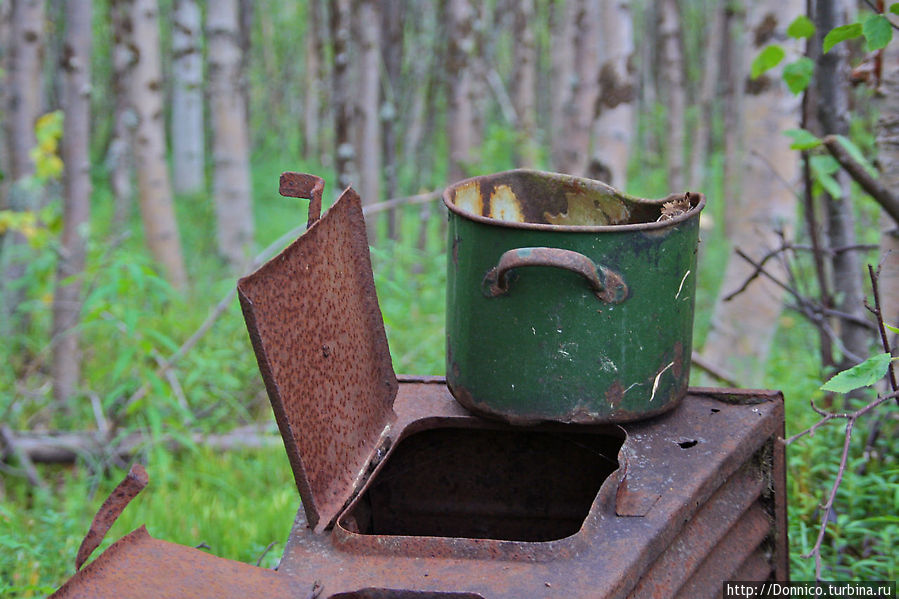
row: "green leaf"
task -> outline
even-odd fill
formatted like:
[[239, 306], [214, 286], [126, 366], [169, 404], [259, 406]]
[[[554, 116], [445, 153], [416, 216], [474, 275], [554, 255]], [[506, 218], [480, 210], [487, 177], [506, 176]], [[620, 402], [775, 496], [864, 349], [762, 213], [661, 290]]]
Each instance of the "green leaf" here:
[[783, 78], [791, 92], [794, 94], [798, 94], [804, 91], [808, 86], [815, 69], [815, 65], [814, 61], [807, 57], [801, 57], [795, 61], [785, 66], [783, 73]]
[[884, 327], [893, 332], [899, 334], [899, 327], [892, 326], [887, 324], [884, 324]]
[[893, 14], [899, 15], [899, 2], [897, 2], [889, 6], [888, 11], [889, 12]]
[[814, 34], [816, 29], [814, 24], [806, 15], [800, 15], [789, 25], [786, 31], [787, 35], [796, 39], [806, 39], [812, 37]]
[[852, 23], [850, 24], [841, 26], [833, 29], [826, 35], [823, 41], [823, 52], [826, 53], [835, 45], [844, 41], [863, 35], [862, 25], [859, 23]]
[[872, 14], [863, 22], [863, 34], [866, 40], [866, 51], [870, 52], [884, 48], [892, 40], [892, 27], [888, 19], [881, 14]]
[[840, 165], [833, 157], [828, 154], [812, 156], [809, 160], [810, 166], [814, 179], [820, 183], [831, 197], [838, 198], [842, 196], [842, 189], [840, 185], [832, 175], [840, 170]]
[[785, 55], [783, 48], [778, 45], [770, 45], [765, 47], [753, 61], [751, 67], [751, 77], [755, 79], [768, 70], [778, 65], [783, 59]]
[[886, 374], [891, 358], [890, 353], [882, 353], [871, 357], [859, 364], [834, 376], [821, 387], [822, 390], [844, 393], [874, 384]]
[[872, 177], [877, 178], [878, 176], [878, 171], [869, 161], [862, 151], [848, 138], [841, 135], [836, 135], [837, 139], [855, 161], [859, 163]]
[[784, 131], [784, 134], [793, 139], [793, 142], [789, 148], [796, 150], [806, 150], [815, 148], [821, 145], [822, 141], [806, 129], [791, 129]]

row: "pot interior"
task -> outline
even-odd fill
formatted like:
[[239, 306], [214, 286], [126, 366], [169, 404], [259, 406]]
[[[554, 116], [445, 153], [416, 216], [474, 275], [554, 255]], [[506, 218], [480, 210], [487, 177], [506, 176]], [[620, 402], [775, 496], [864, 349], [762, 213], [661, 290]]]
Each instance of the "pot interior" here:
[[697, 194], [676, 194], [656, 200], [638, 198], [621, 192], [602, 182], [559, 174], [528, 170], [516, 170], [466, 180], [449, 187], [443, 196], [448, 207], [469, 216], [481, 217], [503, 222], [566, 227], [593, 227], [661, 223], [678, 218], [701, 208], [701, 196]]

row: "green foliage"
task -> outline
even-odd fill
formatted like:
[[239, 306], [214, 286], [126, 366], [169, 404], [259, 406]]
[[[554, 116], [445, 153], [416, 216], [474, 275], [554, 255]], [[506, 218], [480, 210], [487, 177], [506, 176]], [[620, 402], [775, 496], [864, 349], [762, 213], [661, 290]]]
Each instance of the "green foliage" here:
[[840, 165], [833, 157], [828, 154], [819, 154], [810, 157], [809, 162], [811, 172], [813, 176], [814, 182], [824, 188], [831, 197], [840, 197], [842, 194], [842, 188], [834, 176], [840, 169]]
[[35, 177], [39, 183], [60, 177], [63, 170], [63, 164], [58, 152], [59, 141], [62, 136], [63, 115], [62, 111], [58, 110], [43, 115], [36, 121], [35, 132], [38, 144], [31, 150], [30, 157], [35, 163]]
[[789, 25], [786, 31], [787, 35], [795, 39], [804, 39], [811, 38], [814, 34], [816, 30], [814, 23], [806, 15], [800, 15]]
[[800, 57], [795, 61], [786, 65], [783, 71], [783, 78], [792, 94], [797, 94], [801, 93], [808, 87], [815, 69], [815, 65], [814, 61], [807, 57]]
[[785, 56], [785, 51], [781, 46], [774, 44], [765, 46], [752, 62], [750, 74], [753, 79], [757, 78], [767, 71], [775, 67], [781, 63]]
[[882, 353], [871, 357], [851, 368], [843, 371], [834, 376], [821, 387], [821, 390], [845, 393], [864, 387], [869, 387], [884, 377], [886, 373], [892, 357], [889, 353]]
[[827, 53], [837, 44], [858, 37], [862, 35], [862, 24], [857, 22], [837, 27], [832, 30], [825, 35], [822, 45], [823, 52]]
[[798, 150], [808, 150], [820, 147], [822, 143], [819, 138], [807, 130], [803, 129], [792, 129], [784, 131], [783, 133], [794, 140], [790, 147], [791, 149]]
[[888, 19], [884, 15], [878, 14], [870, 14], [863, 22], [863, 34], [866, 40], [866, 51], [871, 52], [884, 48], [892, 39], [893, 34], [892, 27]]

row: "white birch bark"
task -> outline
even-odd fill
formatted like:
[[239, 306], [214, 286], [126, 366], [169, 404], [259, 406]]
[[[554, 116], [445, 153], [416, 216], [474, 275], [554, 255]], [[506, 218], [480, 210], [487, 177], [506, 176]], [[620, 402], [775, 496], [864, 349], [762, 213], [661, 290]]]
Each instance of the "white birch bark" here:
[[[356, 141], [356, 153], [359, 158], [359, 177], [358, 190], [364, 204], [380, 202], [381, 149], [380, 96], [380, 19], [379, 9], [373, 0], [356, 0], [356, 11], [359, 51], [359, 68], [357, 80], [355, 122], [357, 128]], [[369, 243], [376, 242], [376, 218], [370, 218], [367, 224]]]
[[533, 168], [537, 164], [538, 150], [536, 135], [537, 75], [537, 55], [535, 29], [535, 0], [521, 0], [515, 4], [514, 25], [516, 40], [514, 51], [515, 72], [513, 90], [513, 102], [517, 119], [517, 127], [520, 134], [519, 163], [524, 167]]
[[176, 0], [173, 13], [172, 46], [172, 77], [171, 122], [173, 169], [173, 188], [176, 193], [191, 193], [202, 192], [205, 187], [204, 116], [201, 34], [202, 28], [200, 8], [196, 0]]
[[563, 128], [565, 120], [565, 110], [574, 80], [573, 62], [574, 52], [572, 39], [575, 7], [575, 0], [568, 0], [551, 4], [551, 45], [550, 54], [551, 72], [550, 77], [552, 92], [550, 96], [550, 123], [549, 132], [551, 160], [554, 169], [562, 170], [566, 144]]
[[133, 143], [135, 123], [135, 114], [130, 100], [131, 72], [135, 59], [131, 37], [129, 7], [123, 0], [112, 0], [109, 4], [109, 16], [113, 31], [112, 65], [113, 73], [112, 87], [115, 96], [113, 122], [113, 132], [107, 155], [107, 161], [110, 185], [114, 200], [114, 209], [113, 222], [120, 224], [126, 222], [132, 207], [133, 199]]
[[567, 94], [563, 103], [563, 119], [556, 166], [561, 172], [579, 176], [587, 175], [590, 152], [591, 132], [599, 90], [598, 80], [599, 64], [599, 3], [588, 0], [568, 0], [574, 4], [570, 15], [573, 19], [571, 29], [574, 43], [573, 56], [574, 67], [570, 86], [563, 88], [562, 93]]
[[[790, 93], [781, 79], [781, 67], [770, 71], [755, 80], [748, 79], [749, 63], [767, 43], [777, 39], [787, 49], [787, 62], [800, 55], [798, 44], [788, 40], [784, 30], [805, 9], [802, 0], [764, 0], [748, 4], [747, 25], [751, 44], [743, 66], [743, 120], [753, 125], [745, 131], [742, 169], [744, 185], [738, 198], [739, 203], [731, 239], [732, 245], [756, 259], [780, 243], [775, 231], [782, 228], [788, 235], [795, 218], [796, 202], [794, 192], [799, 170], [799, 154], [789, 148], [790, 140], [781, 132], [796, 127], [799, 120], [800, 99]], [[753, 272], [754, 268], [736, 254], [731, 254], [726, 267], [724, 278], [714, 309], [709, 333], [702, 352], [712, 364], [733, 373], [744, 386], [758, 385], [782, 307], [783, 291], [764, 277], [756, 278], [745, 291], [730, 301], [723, 301], [723, 297], [736, 290]], [[784, 274], [776, 261], [768, 261], [771, 273], [783, 280]]]
[[[883, 50], [880, 110], [880, 115], [877, 126], [877, 136], [878, 158], [881, 179], [888, 188], [895, 190], [899, 189], [899, 43], [895, 40]], [[882, 229], [880, 247], [880, 292], [884, 317], [888, 324], [899, 327], [899, 224], [884, 214], [882, 221]]]
[[92, 0], [68, 0], [65, 6], [66, 28], [63, 52], [64, 61], [61, 65], [63, 80], [62, 104], [65, 115], [61, 150], [64, 167], [63, 229], [61, 234], [55, 291], [53, 301], [53, 347], [52, 376], [54, 397], [59, 404], [67, 406], [75, 394], [80, 377], [81, 361], [77, 328], [80, 316], [82, 283], [79, 277], [84, 271], [89, 221], [91, 185], [89, 163], [91, 31]]
[[627, 168], [635, 127], [634, 103], [635, 99], [635, 74], [632, 68], [635, 50], [630, 2], [626, 0], [600, 2], [601, 62], [599, 70], [599, 96], [596, 106], [596, 116], [593, 126], [593, 148], [590, 169], [590, 175], [624, 190], [627, 182]]
[[216, 212], [218, 250], [235, 272], [241, 272], [248, 264], [251, 257], [254, 229], [249, 164], [249, 138], [244, 95], [241, 91], [241, 65], [242, 61], [239, 32], [238, 0], [218, 0], [207, 5], [208, 80], [213, 143], [212, 148], [214, 173], [213, 180], [213, 195]]
[[332, 39], [333, 61], [331, 100], [334, 122], [334, 162], [338, 180], [338, 193], [347, 187], [356, 183], [356, 154], [352, 139], [353, 106], [351, 96], [349, 71], [350, 61], [351, 0], [336, 0], [330, 4], [329, 27]]
[[446, 5], [449, 48], [447, 65], [449, 85], [447, 119], [447, 132], [449, 143], [449, 181], [454, 182], [466, 177], [466, 168], [472, 159], [472, 151], [476, 143], [474, 107], [472, 101], [472, 88], [474, 84], [474, 78], [472, 70], [472, 57], [476, 43], [474, 29], [476, 14], [469, 0], [447, 0]]
[[168, 280], [177, 290], [186, 287], [187, 280], [174, 209], [171, 186], [166, 157], [166, 137], [163, 119], [162, 75], [158, 23], [158, 6], [156, 0], [131, 0], [131, 20], [132, 40], [136, 58], [132, 72], [131, 101], [135, 111], [136, 121], [134, 154], [136, 163], [139, 202], [147, 244], [158, 263], [164, 268]]
[[660, 83], [661, 91], [667, 113], [668, 137], [664, 153], [667, 159], [668, 183], [670, 191], [679, 192], [684, 190], [685, 182], [685, 161], [684, 157], [685, 137], [685, 118], [686, 96], [684, 85], [684, 72], [680, 17], [676, 0], [661, 0], [660, 9], [659, 37]]

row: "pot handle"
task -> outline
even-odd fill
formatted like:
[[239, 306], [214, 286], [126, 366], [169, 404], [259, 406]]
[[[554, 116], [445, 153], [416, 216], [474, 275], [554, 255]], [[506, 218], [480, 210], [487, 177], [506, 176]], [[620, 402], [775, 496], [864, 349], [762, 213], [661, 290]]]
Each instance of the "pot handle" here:
[[526, 247], [507, 250], [500, 258], [496, 266], [487, 271], [481, 286], [484, 294], [489, 297], [495, 297], [509, 293], [509, 271], [516, 268], [528, 266], [549, 266], [568, 270], [582, 275], [589, 283], [598, 299], [607, 303], [619, 303], [625, 300], [628, 294], [628, 288], [621, 275], [601, 265], [596, 264], [588, 257], [575, 251], [558, 248], [536, 247]]

